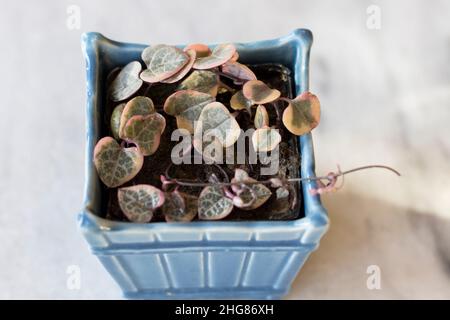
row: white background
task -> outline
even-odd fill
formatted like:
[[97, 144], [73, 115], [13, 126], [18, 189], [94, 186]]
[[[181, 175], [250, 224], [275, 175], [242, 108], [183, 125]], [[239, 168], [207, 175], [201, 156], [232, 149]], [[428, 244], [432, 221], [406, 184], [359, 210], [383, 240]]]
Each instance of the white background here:
[[[84, 178], [84, 132], [85, 84], [84, 63], [80, 48], [80, 35], [87, 31], [98, 31], [115, 40], [140, 43], [239, 42], [272, 38], [284, 35], [299, 27], [312, 29], [315, 38], [311, 59], [311, 91], [319, 95], [323, 109], [322, 123], [314, 132], [318, 174], [334, 170], [337, 163], [344, 169], [363, 164], [380, 163], [392, 165], [403, 173], [402, 179], [377, 170], [347, 177], [345, 188], [338, 193], [325, 196], [324, 202], [330, 214], [331, 228], [296, 280], [288, 298], [450, 298], [450, 124], [450, 1], [270, 1], [143, 1], [22, 1], [2, 2], [0, 12], [0, 32], [2, 43], [0, 51], [0, 131], [2, 139], [0, 168], [0, 298], [52, 299], [121, 298], [119, 289], [89, 250], [76, 225], [76, 214], [81, 209]], [[78, 265], [81, 271], [81, 290], [68, 290], [66, 269], [71, 265]], [[381, 270], [381, 290], [367, 290], [368, 265], [378, 265]], [[81, 29], [67, 29], [67, 9], [73, 3], [81, 8]], [[381, 29], [367, 29], [367, 8], [374, 3], [381, 9]]]

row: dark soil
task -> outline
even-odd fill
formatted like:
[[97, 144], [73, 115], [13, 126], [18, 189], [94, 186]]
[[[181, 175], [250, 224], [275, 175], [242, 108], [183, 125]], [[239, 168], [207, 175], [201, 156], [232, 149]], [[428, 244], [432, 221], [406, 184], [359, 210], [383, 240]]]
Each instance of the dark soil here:
[[[273, 196], [262, 206], [252, 211], [247, 211], [236, 208], [225, 220], [291, 220], [303, 217], [303, 210], [300, 183], [291, 184], [291, 189], [288, 197], [277, 199], [275, 189], [272, 189]], [[161, 188], [160, 175], [164, 174], [171, 161], [171, 150], [179, 141], [171, 141], [171, 133], [176, 127], [175, 117], [166, 116], [167, 125], [162, 137], [158, 151], [153, 155], [145, 158], [143, 167], [139, 174], [124, 186], [139, 184], [150, 184]], [[194, 180], [200, 182], [206, 182], [212, 173], [220, 178], [224, 179], [223, 172], [225, 172], [231, 180], [235, 168], [241, 168], [248, 172], [250, 176], [256, 179], [265, 180], [272, 176], [260, 176], [261, 163], [253, 164], [230, 165], [224, 164], [219, 166], [224, 170], [218, 169], [216, 165], [201, 164], [172, 166], [170, 170], [171, 177]], [[300, 157], [297, 137], [293, 135], [281, 125], [279, 127], [282, 138], [280, 145], [280, 162], [278, 175], [289, 178], [299, 177]], [[263, 81], [273, 88], [279, 89], [284, 97], [291, 97], [293, 92], [291, 75], [289, 70], [283, 66], [272, 64], [249, 65], [259, 80]], [[136, 95], [148, 95], [153, 101], [158, 111], [163, 114], [162, 107], [166, 98], [175, 90], [176, 85], [164, 85], [156, 84], [148, 90], [148, 86], [144, 85]], [[117, 188], [106, 189], [104, 195], [106, 211], [106, 218], [113, 220], [127, 221], [118, 204], [117, 197]], [[244, 131], [253, 127], [250, 116], [245, 112], [241, 112], [236, 119]], [[230, 92], [218, 93], [217, 100], [228, 106], [231, 96]], [[270, 124], [274, 125], [278, 122], [273, 106], [267, 105], [266, 107], [270, 117]], [[109, 120], [114, 107], [114, 103], [108, 103], [105, 114], [105, 124], [109, 128]], [[200, 193], [202, 188], [193, 188], [183, 187], [179, 190], [196, 195]], [[151, 222], [164, 221], [164, 217], [158, 209]], [[225, 78], [220, 78], [224, 83], [233, 88], [237, 88], [232, 82]], [[281, 113], [285, 103], [279, 101], [279, 106]], [[106, 134], [112, 135], [109, 130]]]

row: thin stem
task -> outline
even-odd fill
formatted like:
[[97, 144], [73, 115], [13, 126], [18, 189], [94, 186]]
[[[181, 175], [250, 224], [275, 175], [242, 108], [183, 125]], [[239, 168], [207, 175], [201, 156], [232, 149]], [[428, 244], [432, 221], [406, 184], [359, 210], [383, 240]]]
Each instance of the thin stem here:
[[[290, 183], [308, 181], [326, 180], [331, 181], [339, 177], [362, 170], [378, 168], [389, 170], [399, 176], [402, 176], [398, 171], [390, 167], [383, 165], [368, 165], [351, 169], [343, 172], [333, 173], [326, 176], [322, 176], [301, 178], [294, 178], [284, 179], [283, 182]], [[172, 179], [167, 176], [168, 183], [173, 184], [177, 184], [181, 186], [198, 187], [204, 187], [213, 185], [218, 186], [225, 186], [240, 185], [244, 184], [248, 185], [261, 184], [270, 184], [273, 182], [270, 180], [255, 181], [235, 182], [220, 182], [216, 183], [204, 182], [198, 182], [186, 180], [176, 179]]]
[[226, 77], [227, 78], [231, 80], [233, 80], [234, 84], [239, 85], [243, 85], [247, 80], [242, 79], [229, 74], [223, 72], [218, 70], [216, 70], [216, 73], [220, 76]]

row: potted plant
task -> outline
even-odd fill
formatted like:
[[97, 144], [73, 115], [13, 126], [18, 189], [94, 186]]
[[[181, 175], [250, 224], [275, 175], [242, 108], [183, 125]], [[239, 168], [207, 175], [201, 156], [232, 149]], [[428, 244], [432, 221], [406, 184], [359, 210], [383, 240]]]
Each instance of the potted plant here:
[[[127, 298], [279, 298], [287, 293], [295, 276], [328, 227], [328, 217], [320, 201], [320, 192], [327, 187], [319, 184], [314, 172], [314, 157], [311, 130], [318, 124], [320, 112], [317, 97], [308, 92], [309, 55], [313, 37], [309, 30], [299, 29], [282, 38], [245, 44], [194, 45], [182, 46], [126, 44], [112, 41], [97, 33], [84, 33], [82, 43], [87, 66], [87, 125], [86, 180], [83, 209], [79, 215], [79, 224], [92, 250], [119, 285]], [[243, 135], [241, 130], [253, 129], [248, 137], [257, 156], [256, 162], [250, 162], [251, 148], [244, 152], [231, 151]], [[262, 170], [275, 159], [279, 166], [264, 177]], [[195, 164], [173, 163], [174, 154], [179, 159], [193, 160]], [[217, 160], [230, 154], [233, 161], [222, 163]], [[176, 142], [171, 141], [176, 130], [180, 139]], [[240, 156], [244, 155], [241, 162], [234, 161]]]

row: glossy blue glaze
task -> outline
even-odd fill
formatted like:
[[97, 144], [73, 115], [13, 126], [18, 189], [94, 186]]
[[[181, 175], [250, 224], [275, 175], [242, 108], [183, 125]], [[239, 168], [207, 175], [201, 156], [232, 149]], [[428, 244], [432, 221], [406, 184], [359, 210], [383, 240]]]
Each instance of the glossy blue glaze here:
[[[92, 159], [95, 144], [103, 135], [101, 121], [104, 108], [104, 80], [108, 72], [117, 66], [122, 66], [133, 60], [138, 60], [144, 45], [121, 43], [109, 40], [98, 33], [83, 34], [82, 45], [86, 61], [87, 83], [87, 110], [86, 180], [83, 209], [79, 215], [79, 224], [92, 250], [119, 285], [127, 298], [155, 298], [159, 299], [192, 298], [247, 298], [262, 299], [279, 298], [287, 293], [293, 280], [310, 253], [317, 248], [320, 239], [328, 227], [328, 218], [318, 196], [311, 196], [308, 191], [314, 186], [313, 182], [303, 182], [304, 218], [290, 221], [198, 221], [191, 223], [159, 223], [139, 224], [111, 221], [101, 218], [104, 214], [102, 203], [102, 186], [95, 170]], [[236, 44], [242, 62], [247, 63], [281, 63], [293, 72], [296, 95], [308, 89], [309, 54], [312, 41], [311, 31], [298, 29], [288, 35], [277, 39], [247, 43]], [[301, 177], [314, 177], [314, 154], [311, 134], [300, 136]]]

